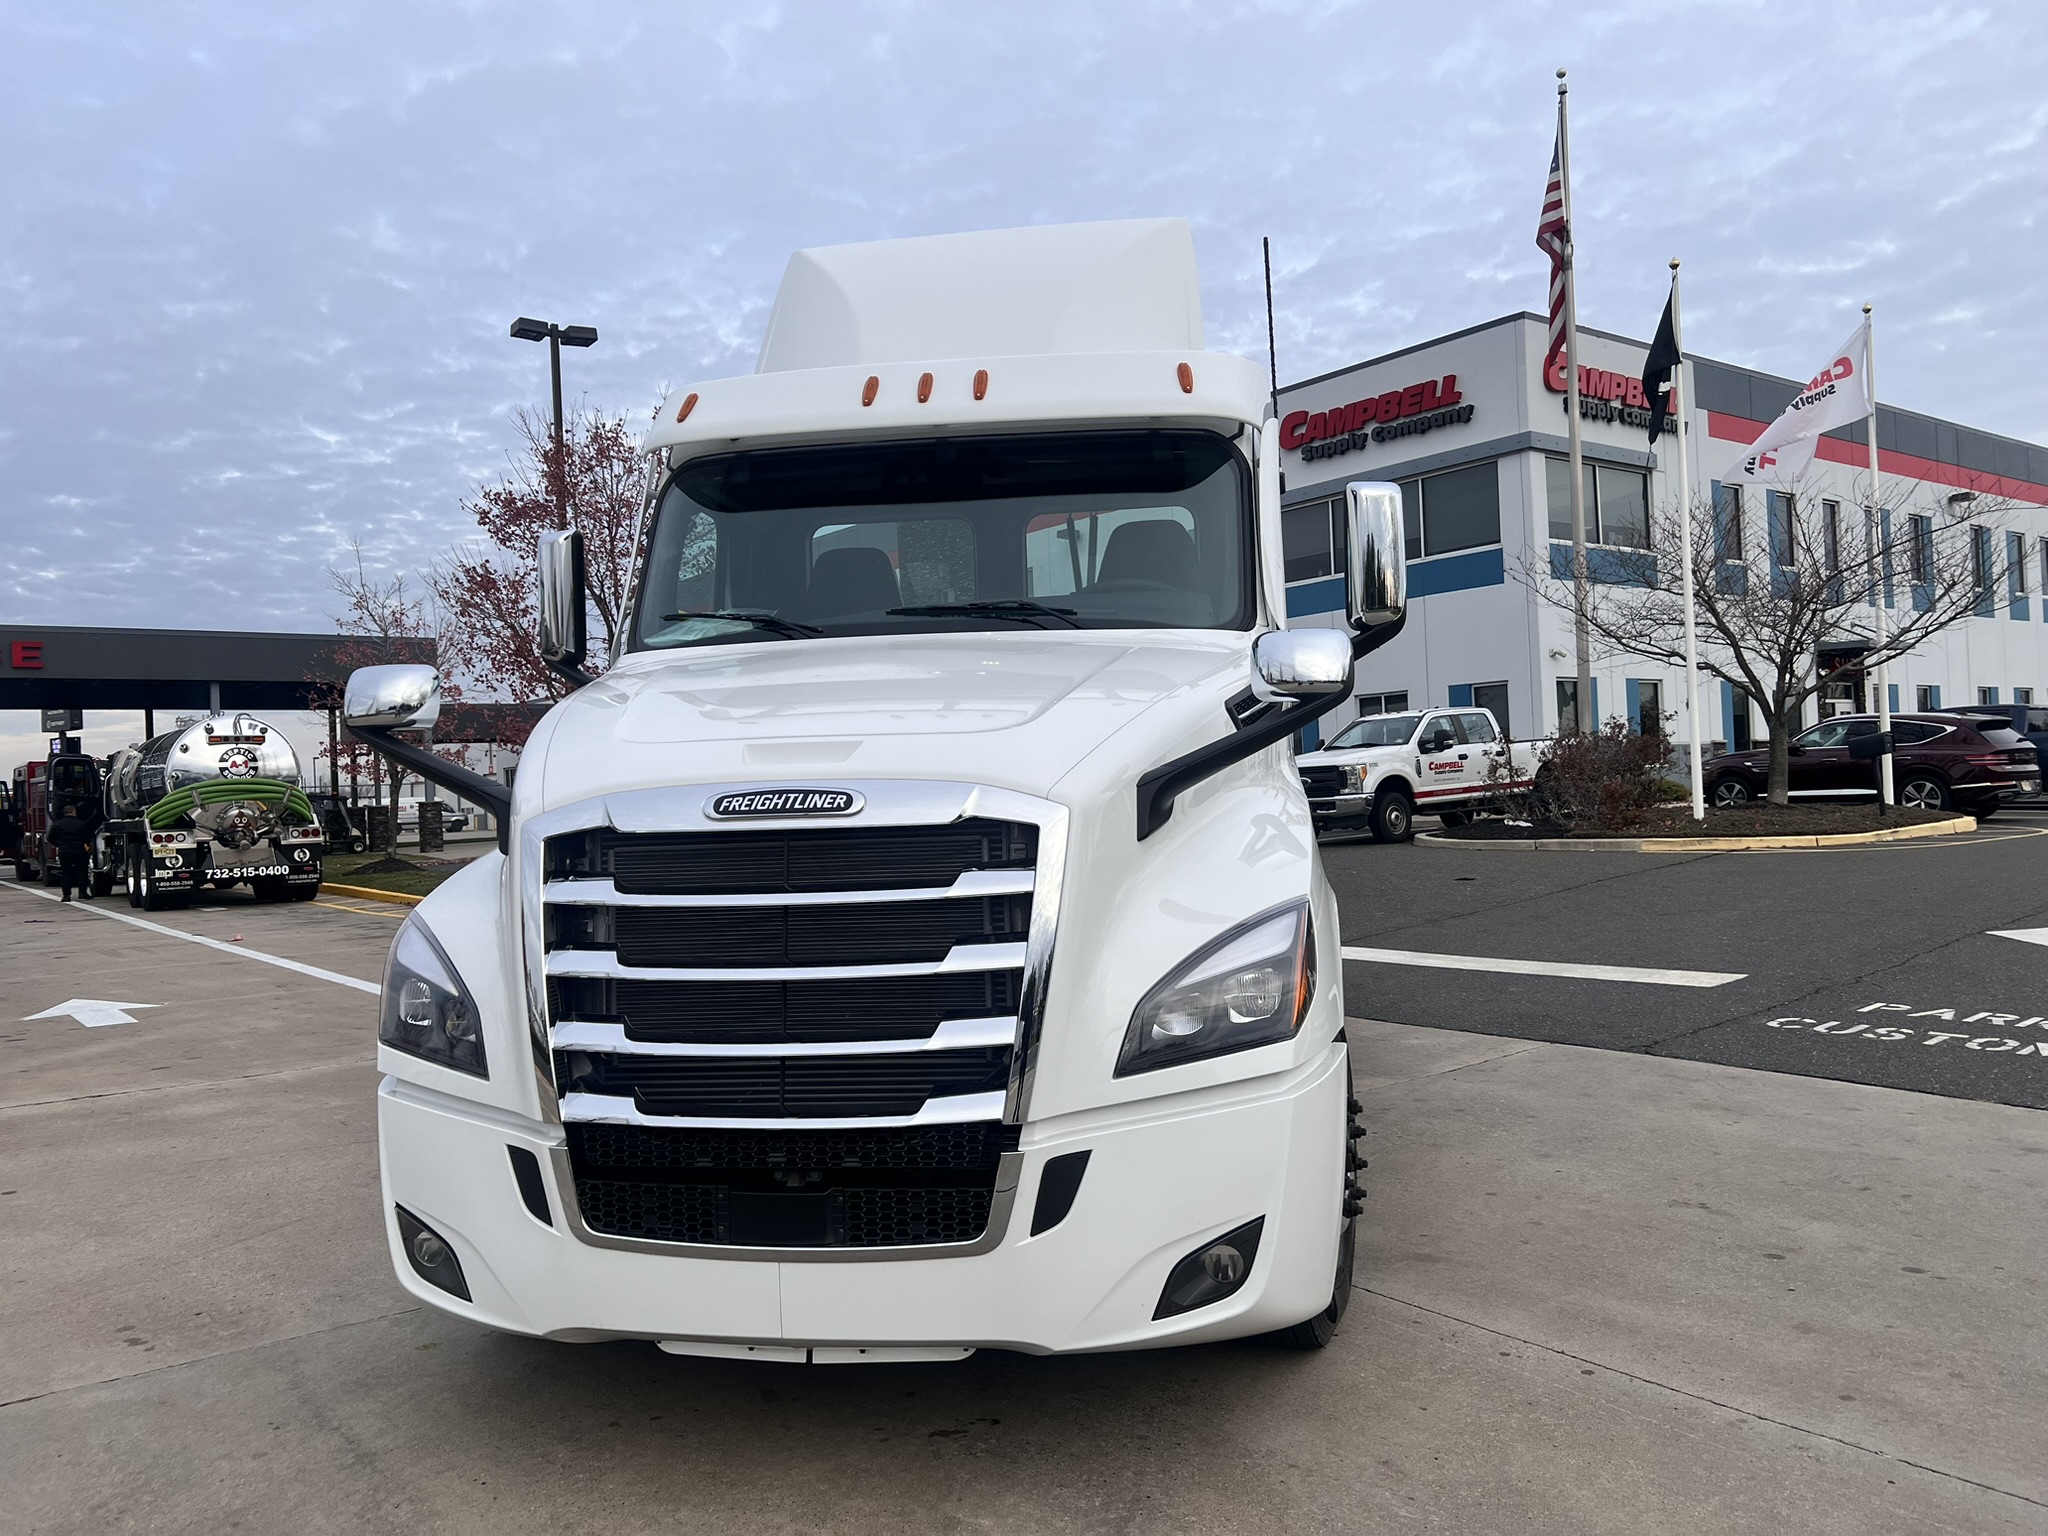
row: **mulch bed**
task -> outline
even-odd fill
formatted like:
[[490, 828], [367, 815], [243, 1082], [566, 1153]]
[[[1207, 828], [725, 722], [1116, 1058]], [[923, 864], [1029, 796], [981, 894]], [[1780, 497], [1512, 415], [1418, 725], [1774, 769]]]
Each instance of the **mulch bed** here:
[[1538, 838], [1668, 838], [1829, 835], [1872, 831], [1949, 820], [1962, 813], [1892, 808], [1880, 818], [1876, 806], [1799, 804], [1779, 808], [1765, 803], [1741, 809], [1708, 809], [1704, 823], [1693, 820], [1687, 807], [1663, 807], [1650, 812], [1643, 824], [1622, 828], [1577, 828], [1552, 825], [1512, 826], [1500, 818], [1484, 818], [1459, 828], [1443, 828], [1443, 836], [1463, 840], [1524, 840]]

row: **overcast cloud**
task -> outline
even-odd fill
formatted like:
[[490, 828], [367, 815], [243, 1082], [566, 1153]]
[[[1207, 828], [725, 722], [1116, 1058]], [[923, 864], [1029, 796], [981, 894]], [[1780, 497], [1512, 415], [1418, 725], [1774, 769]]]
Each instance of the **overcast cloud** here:
[[458, 501], [504, 465], [511, 409], [545, 400], [545, 350], [506, 338], [516, 313], [598, 325], [601, 345], [565, 358], [571, 395], [641, 415], [665, 384], [748, 371], [788, 251], [810, 245], [1028, 223], [1182, 213], [1195, 223], [1211, 347], [1264, 355], [1258, 237], [1274, 237], [1283, 381], [1543, 302], [1546, 272], [1532, 233], [1552, 136], [1554, 67], [1570, 66], [1583, 322], [1646, 337], [1674, 254], [1686, 259], [1689, 340], [1699, 353], [1802, 376], [1874, 300], [1885, 399], [2040, 442], [2048, 432], [2048, 298], [2042, 219], [2048, 204], [2048, 5], [1680, 4], [953, 5], [147, 4], [8, 7], [0, 23], [0, 289], [8, 338], [0, 366], [0, 495], [7, 531], [0, 611], [25, 621], [303, 629], [329, 628], [324, 571], [354, 534], [387, 569], [415, 570], [467, 532]]

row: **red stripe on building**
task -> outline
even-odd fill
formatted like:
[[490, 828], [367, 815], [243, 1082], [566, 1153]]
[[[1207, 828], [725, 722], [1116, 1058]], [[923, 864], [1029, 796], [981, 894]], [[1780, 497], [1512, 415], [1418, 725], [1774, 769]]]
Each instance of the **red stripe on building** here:
[[[1879, 466], [1883, 473], [1944, 484], [1985, 494], [2038, 504], [2048, 504], [2048, 485], [1978, 471], [1880, 447]], [[1769, 424], [1711, 410], [1707, 412], [1709, 436], [1746, 446], [1753, 442]], [[1823, 435], [1817, 442], [1816, 457], [1860, 469], [1868, 469], [1868, 449], [1863, 445]]]

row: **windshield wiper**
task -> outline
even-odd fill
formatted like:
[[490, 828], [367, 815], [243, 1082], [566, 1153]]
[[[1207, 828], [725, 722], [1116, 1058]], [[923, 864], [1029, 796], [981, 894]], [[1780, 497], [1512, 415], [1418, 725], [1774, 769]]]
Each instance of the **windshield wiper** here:
[[886, 611], [891, 616], [934, 617], [955, 616], [1007, 618], [1026, 621], [1042, 617], [1055, 618], [1069, 627], [1082, 628], [1073, 617], [1078, 610], [1048, 606], [1029, 600], [988, 600], [948, 604], [935, 604], [893, 608]]
[[807, 638], [824, 634], [821, 628], [765, 613], [728, 610], [714, 611], [681, 611], [661, 615], [662, 622], [673, 622], [691, 619], [704, 619], [751, 623], [788, 638]]

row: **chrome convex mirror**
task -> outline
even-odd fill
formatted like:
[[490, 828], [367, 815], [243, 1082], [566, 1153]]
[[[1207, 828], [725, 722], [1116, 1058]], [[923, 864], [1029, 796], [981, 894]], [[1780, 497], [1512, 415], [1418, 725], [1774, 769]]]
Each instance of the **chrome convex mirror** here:
[[1258, 697], [1271, 701], [1314, 698], [1348, 692], [1352, 682], [1353, 644], [1349, 633], [1325, 627], [1296, 630], [1269, 631], [1258, 636], [1253, 647], [1253, 691]]
[[1350, 625], [1363, 636], [1384, 630], [1388, 639], [1405, 618], [1406, 584], [1404, 518], [1401, 492], [1397, 485], [1381, 482], [1352, 482], [1345, 486], [1348, 518], [1347, 581]]
[[441, 709], [441, 683], [435, 667], [414, 663], [358, 668], [351, 673], [345, 689], [344, 718], [351, 727], [395, 729], [424, 729], [436, 723]]
[[541, 535], [538, 545], [539, 606], [538, 623], [538, 646], [541, 658], [553, 668], [580, 669], [586, 655], [585, 571], [582, 536], [576, 529], [550, 531]]

